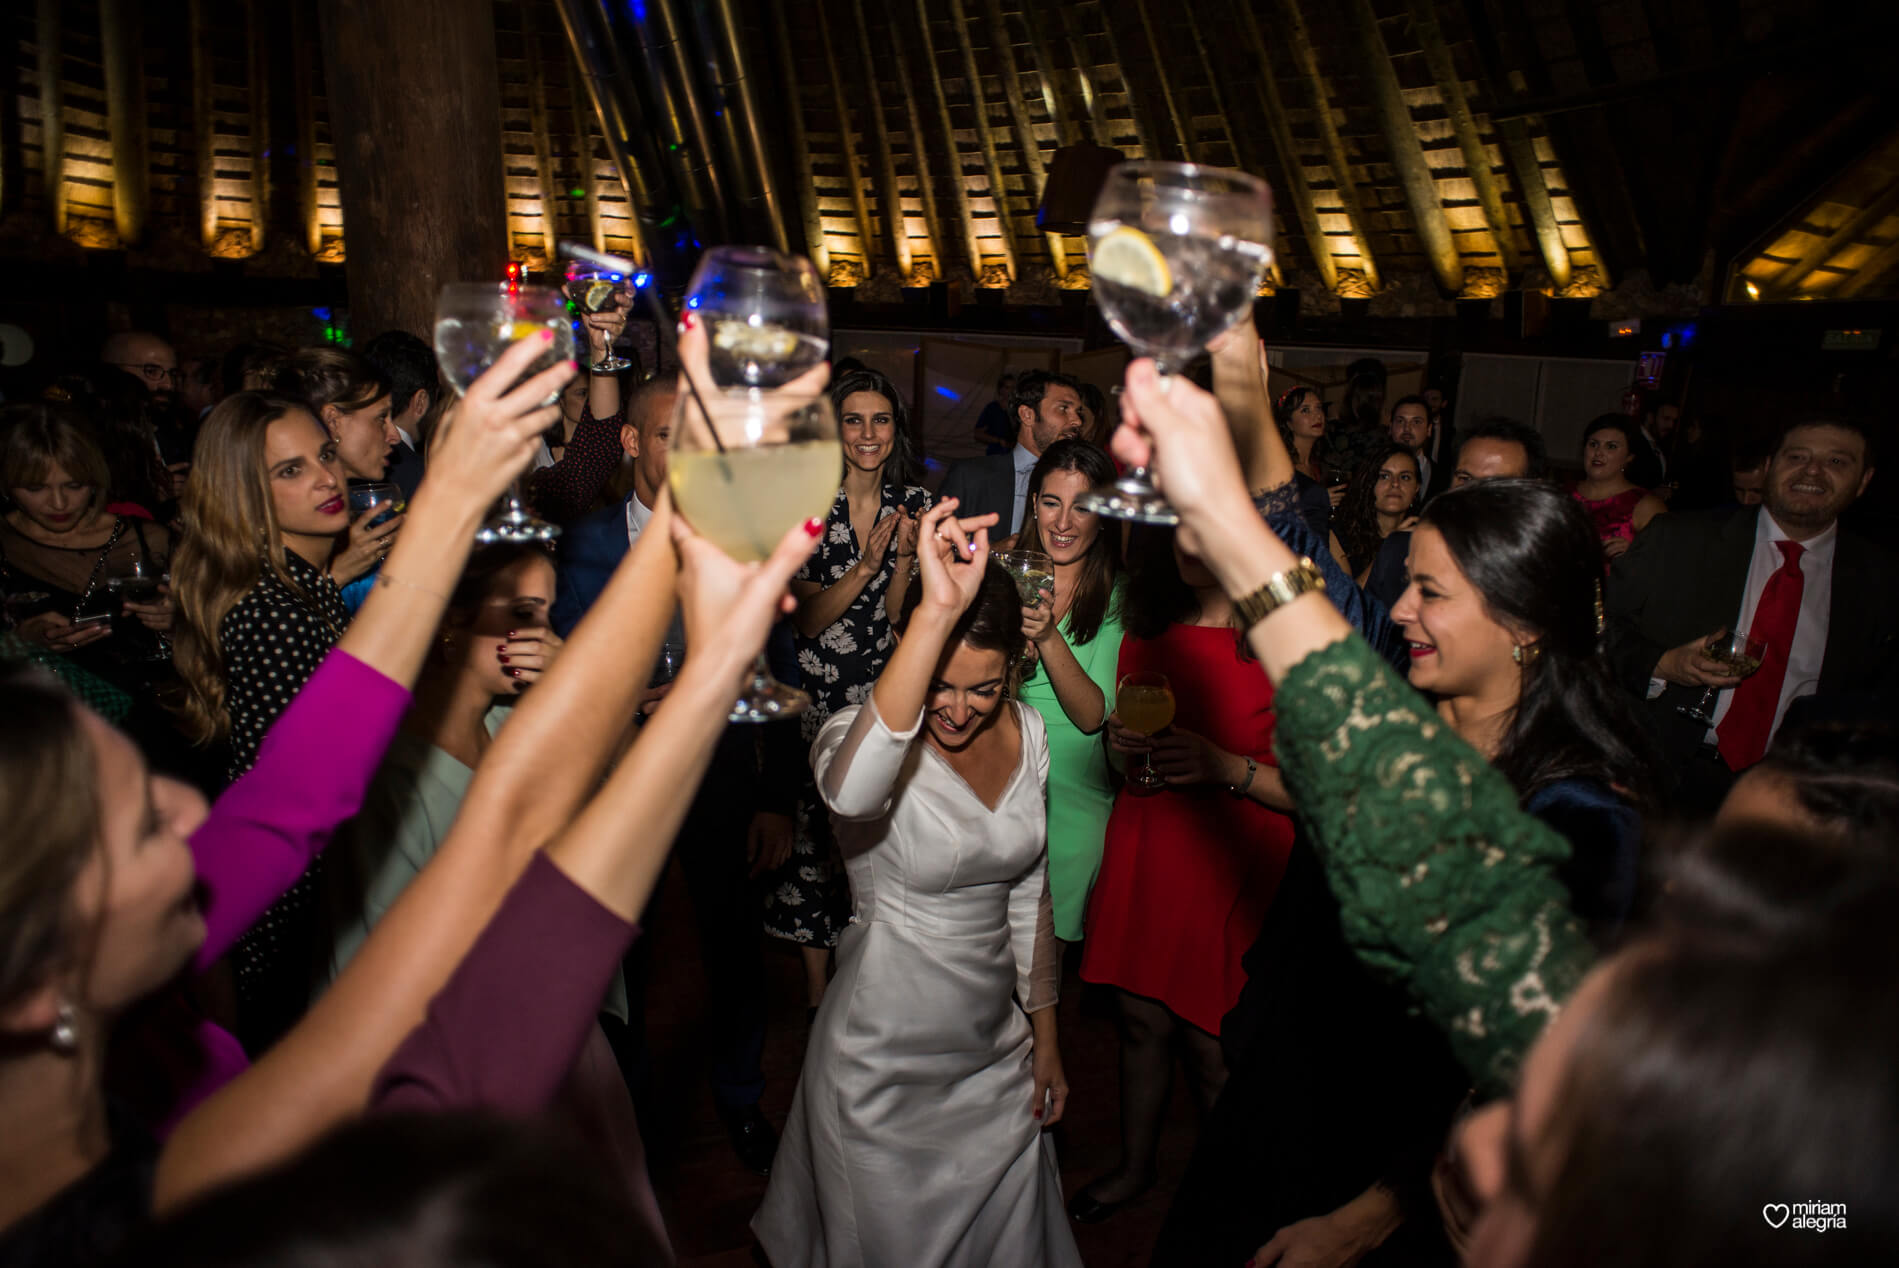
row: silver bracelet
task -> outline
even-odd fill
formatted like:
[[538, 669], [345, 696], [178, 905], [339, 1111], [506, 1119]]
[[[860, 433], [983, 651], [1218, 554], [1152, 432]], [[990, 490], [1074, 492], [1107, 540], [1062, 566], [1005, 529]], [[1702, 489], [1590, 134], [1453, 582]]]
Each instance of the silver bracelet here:
[[1247, 765], [1247, 772], [1243, 781], [1236, 785], [1229, 785], [1229, 791], [1234, 797], [1244, 799], [1257, 773], [1258, 763], [1249, 756], [1242, 755]]

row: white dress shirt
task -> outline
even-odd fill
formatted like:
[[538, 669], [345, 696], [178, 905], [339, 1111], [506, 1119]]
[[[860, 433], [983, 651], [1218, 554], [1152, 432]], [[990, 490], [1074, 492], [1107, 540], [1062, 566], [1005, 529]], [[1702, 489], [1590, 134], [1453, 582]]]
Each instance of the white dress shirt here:
[[1032, 471], [1039, 459], [1039, 455], [1034, 454], [1019, 442], [1012, 452], [1014, 471], [1014, 488], [1012, 514], [1008, 529], [1010, 536], [1020, 532], [1024, 522], [1026, 502]]
[[[1770, 744], [1792, 700], [1817, 692], [1826, 649], [1830, 612], [1833, 564], [1838, 532], [1836, 523], [1806, 542], [1799, 563], [1804, 582], [1794, 636], [1769, 738]], [[1764, 508], [1759, 514], [1755, 542], [1739, 610], [1733, 629], [1751, 630], [1760, 598], [1770, 577], [1782, 567], [1785, 559], [1775, 543], [1791, 539]], [[1720, 691], [1712, 716], [1717, 728], [1729, 711], [1735, 691]], [[1707, 743], [1716, 743], [1715, 729], [1708, 730]]]
[[640, 534], [652, 517], [653, 511], [642, 503], [636, 494], [630, 494], [627, 499], [625, 511], [629, 549], [636, 543]]
[[1415, 456], [1419, 470], [1419, 478], [1418, 491], [1421, 495], [1430, 488], [1433, 465], [1431, 458], [1421, 449]]

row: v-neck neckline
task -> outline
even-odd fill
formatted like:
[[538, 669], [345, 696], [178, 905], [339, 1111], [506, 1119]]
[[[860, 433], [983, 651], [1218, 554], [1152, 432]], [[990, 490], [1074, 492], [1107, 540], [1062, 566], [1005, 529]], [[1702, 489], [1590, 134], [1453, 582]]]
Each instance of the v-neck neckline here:
[[[1014, 714], [1018, 732], [1019, 749], [1015, 764], [994, 805], [987, 803], [949, 759], [925, 738], [921, 746], [942, 765], [977, 803], [991, 816], [995, 815], [1006, 801], [1020, 778], [1026, 755], [1026, 728], [1017, 702], [1009, 700], [1008, 705], [1018, 711]], [[927, 727], [927, 720], [921, 724]]]

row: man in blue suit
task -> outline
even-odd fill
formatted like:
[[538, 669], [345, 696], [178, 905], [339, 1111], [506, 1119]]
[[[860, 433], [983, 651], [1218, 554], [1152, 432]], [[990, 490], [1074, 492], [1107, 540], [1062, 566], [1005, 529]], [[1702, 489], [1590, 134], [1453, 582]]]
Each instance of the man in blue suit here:
[[[708, 1074], [721, 1118], [743, 1164], [768, 1175], [777, 1135], [757, 1106], [765, 1084], [761, 1066], [766, 1009], [761, 906], [753, 878], [790, 852], [794, 805], [804, 759], [798, 725], [784, 721], [728, 726], [677, 839], [678, 854], [698, 925], [709, 1012]], [[563, 638], [569, 635], [649, 522], [666, 479], [667, 448], [677, 388], [670, 379], [643, 384], [628, 402], [621, 443], [633, 467], [633, 489], [624, 501], [572, 524], [559, 541], [558, 589], [551, 622]], [[651, 966], [648, 940], [641, 938], [626, 957], [630, 1029], [616, 1046], [642, 1112], [654, 1106], [643, 1022], [645, 989]], [[773, 639], [774, 672], [785, 682], [797, 680], [788, 632]], [[642, 717], [660, 704], [662, 686], [641, 705]], [[669, 642], [685, 644], [677, 614]]]
[[1010, 411], [1019, 422], [1016, 446], [1008, 453], [963, 459], [949, 469], [938, 496], [959, 498], [958, 517], [971, 517], [994, 513], [1000, 518], [995, 537], [1011, 536], [1021, 531], [1030, 473], [1044, 451], [1058, 440], [1081, 435], [1081, 399], [1076, 380], [1066, 375], [1033, 369], [1017, 376]]

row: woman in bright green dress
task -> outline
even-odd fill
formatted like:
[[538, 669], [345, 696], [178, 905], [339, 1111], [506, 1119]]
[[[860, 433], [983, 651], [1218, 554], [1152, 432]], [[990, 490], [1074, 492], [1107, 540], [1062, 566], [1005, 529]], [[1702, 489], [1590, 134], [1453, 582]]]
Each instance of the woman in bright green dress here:
[[1049, 877], [1056, 936], [1067, 941], [1080, 941], [1090, 891], [1098, 872], [1114, 793], [1100, 730], [1112, 705], [1122, 633], [1119, 532], [1108, 531], [1095, 513], [1078, 509], [1074, 502], [1095, 485], [1113, 481], [1116, 469], [1104, 451], [1084, 441], [1069, 438], [1050, 446], [1031, 472], [1023, 526], [1013, 548], [1045, 552], [1054, 562], [1054, 598], [1024, 610], [1023, 623], [1035, 655], [1020, 689], [1020, 699], [1038, 711], [1046, 724], [1051, 760], [1047, 797]]

